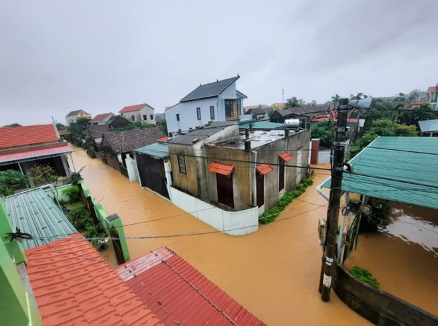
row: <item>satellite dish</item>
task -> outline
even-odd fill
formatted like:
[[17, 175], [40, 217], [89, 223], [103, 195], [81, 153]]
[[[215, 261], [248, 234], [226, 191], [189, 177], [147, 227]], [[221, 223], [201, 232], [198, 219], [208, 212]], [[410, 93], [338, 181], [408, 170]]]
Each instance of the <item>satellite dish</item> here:
[[365, 114], [370, 107], [373, 99], [372, 97], [368, 97], [364, 99], [354, 100], [350, 100], [349, 105], [353, 108], [358, 109], [358, 110], [361, 115]]

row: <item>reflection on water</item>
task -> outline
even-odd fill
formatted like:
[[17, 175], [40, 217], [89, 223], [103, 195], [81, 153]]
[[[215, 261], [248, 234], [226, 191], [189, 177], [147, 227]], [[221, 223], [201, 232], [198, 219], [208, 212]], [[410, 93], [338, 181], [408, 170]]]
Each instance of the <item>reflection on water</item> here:
[[388, 220], [378, 232], [360, 234], [356, 251], [355, 249], [344, 264], [347, 269], [358, 266], [369, 270], [380, 283], [381, 289], [390, 293], [433, 314], [438, 315], [438, 211], [430, 209], [398, 203], [388, 203], [393, 208]]
[[[319, 217], [326, 217], [326, 202], [315, 190], [314, 186], [296, 200], [277, 218], [277, 222], [260, 227], [259, 231], [246, 236], [234, 237], [218, 232], [179, 237], [164, 237], [170, 234], [212, 230], [212, 227], [176, 207], [167, 200], [149, 191], [141, 189], [138, 183], [132, 182], [110, 167], [105, 165], [98, 159], [90, 159], [82, 149], [76, 148], [73, 157], [77, 169], [85, 166], [82, 172], [85, 183], [92, 193], [94, 198], [100, 201], [107, 214], [117, 213], [122, 218], [126, 237], [147, 236], [147, 239], [127, 239], [128, 246], [133, 259], [160, 247], [167, 246], [181, 256], [256, 316], [269, 325], [369, 325], [370, 323], [351, 310], [333, 292], [330, 303], [321, 302], [318, 286], [322, 252], [319, 246], [317, 230]], [[328, 177], [322, 174], [315, 179], [318, 184]]]
[[382, 231], [393, 236], [401, 238], [404, 241], [408, 243], [412, 242], [418, 244], [426, 250], [433, 253], [434, 257], [438, 257], [438, 215], [437, 210], [430, 209], [398, 203], [389, 203], [392, 208], [392, 212], [389, 218], [389, 222], [384, 226]]

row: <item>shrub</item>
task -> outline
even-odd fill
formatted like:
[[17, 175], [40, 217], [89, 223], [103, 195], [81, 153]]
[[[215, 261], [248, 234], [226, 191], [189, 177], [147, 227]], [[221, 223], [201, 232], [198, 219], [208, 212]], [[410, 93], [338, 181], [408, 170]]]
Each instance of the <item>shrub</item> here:
[[306, 178], [302, 180], [302, 185], [303, 183], [306, 187], [309, 186], [313, 184], [313, 180], [310, 178]]
[[70, 221], [76, 228], [76, 229], [80, 230], [84, 228], [86, 220], [90, 220], [90, 213], [85, 209], [86, 208], [82, 205], [71, 210], [67, 215], [67, 217]]
[[80, 198], [79, 189], [79, 187], [73, 185], [63, 190], [63, 194], [65, 194], [68, 198], [70, 203], [78, 202]]
[[377, 289], [380, 289], [380, 285], [376, 279], [372, 278], [372, 274], [367, 270], [359, 267], [358, 266], [354, 266], [350, 273], [357, 279]]

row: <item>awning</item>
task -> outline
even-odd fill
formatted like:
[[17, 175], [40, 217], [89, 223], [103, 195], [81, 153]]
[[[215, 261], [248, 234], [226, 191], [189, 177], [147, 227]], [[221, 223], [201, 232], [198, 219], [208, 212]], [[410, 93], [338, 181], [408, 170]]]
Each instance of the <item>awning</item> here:
[[227, 165], [214, 162], [212, 162], [209, 167], [208, 170], [211, 172], [216, 173], [227, 176], [231, 174], [234, 169], [234, 166], [232, 165]]
[[62, 143], [62, 144], [23, 150], [17, 150], [5, 153], [0, 153], [0, 163], [16, 162], [24, 160], [35, 159], [43, 157], [50, 157], [56, 155], [60, 155], [66, 153], [70, 153], [73, 151], [67, 143]]
[[285, 152], [283, 153], [278, 155], [280, 159], [281, 159], [285, 162], [288, 162], [293, 159], [293, 157], [289, 152]]
[[256, 169], [259, 174], [264, 175], [265, 175], [270, 172], [274, 170], [273, 169], [270, 165], [266, 164], [262, 164], [257, 166], [256, 165]]

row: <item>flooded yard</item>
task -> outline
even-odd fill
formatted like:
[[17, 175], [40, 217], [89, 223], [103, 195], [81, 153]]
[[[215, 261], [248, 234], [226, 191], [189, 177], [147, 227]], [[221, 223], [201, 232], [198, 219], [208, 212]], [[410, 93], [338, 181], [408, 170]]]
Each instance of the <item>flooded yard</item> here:
[[100, 202], [108, 215], [117, 213], [122, 219], [132, 260], [161, 246], [167, 246], [181, 256], [256, 316], [268, 325], [367, 325], [371, 324], [348, 307], [333, 292], [330, 303], [321, 302], [318, 286], [322, 252], [318, 242], [318, 219], [326, 216], [327, 202], [315, 191], [315, 186], [328, 177], [326, 171], [317, 172], [315, 183], [300, 198], [293, 201], [274, 223], [259, 227], [259, 231], [246, 236], [234, 237], [221, 233], [189, 214], [176, 207], [167, 200], [147, 190], [142, 190], [137, 182], [131, 182], [117, 171], [105, 165], [98, 159], [90, 159], [81, 148], [74, 148], [73, 158], [76, 169], [84, 167], [82, 175], [94, 198]]

